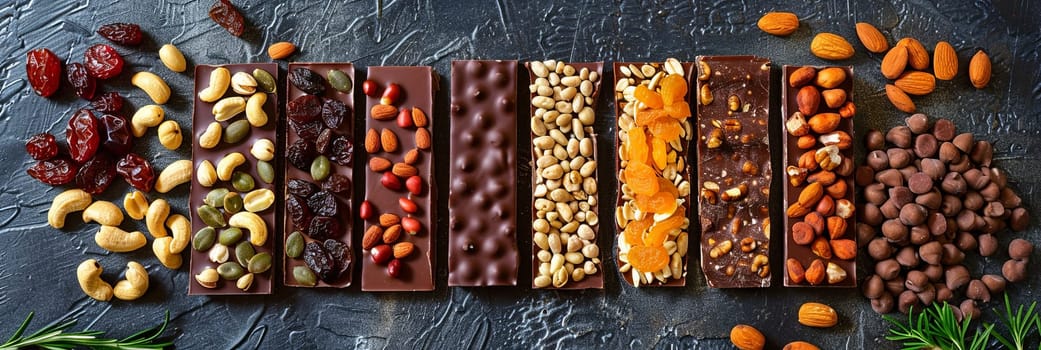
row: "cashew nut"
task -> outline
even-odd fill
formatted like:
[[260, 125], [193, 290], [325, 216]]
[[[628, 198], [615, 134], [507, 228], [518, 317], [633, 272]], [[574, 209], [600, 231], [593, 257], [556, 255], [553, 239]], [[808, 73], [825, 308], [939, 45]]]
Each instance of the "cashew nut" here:
[[168, 203], [165, 199], [157, 199], [149, 205], [145, 218], [145, 222], [149, 232], [154, 238], [167, 237], [168, 233], [164, 225], [170, 213], [170, 207]]
[[174, 254], [178, 254], [188, 247], [189, 242], [190, 244], [191, 235], [190, 231], [191, 229], [190, 221], [185, 216], [178, 214], [169, 215], [165, 225], [169, 228], [172, 239], [173, 238], [170, 244], [170, 253]]
[[208, 160], [203, 160], [199, 165], [196, 171], [196, 175], [197, 181], [201, 186], [206, 187], [210, 187], [214, 185], [217, 181], [217, 176], [215, 168], [212, 163]]
[[131, 83], [145, 92], [157, 104], [165, 104], [169, 99], [171, 92], [170, 88], [162, 78], [155, 74], [150, 72], [143, 71], [134, 74], [131, 79]]
[[109, 301], [113, 295], [113, 289], [111, 285], [100, 278], [103, 269], [95, 259], [88, 259], [80, 264], [77, 269], [77, 279], [81, 288], [87, 296], [99, 301]]
[[231, 216], [228, 222], [229, 226], [246, 229], [250, 232], [249, 242], [255, 246], [261, 246], [265, 244], [268, 236], [266, 222], [257, 214], [250, 212], [242, 211]]
[[179, 124], [173, 120], [166, 120], [159, 125], [158, 130], [159, 141], [164, 147], [170, 150], [175, 150], [180, 147], [183, 138]]
[[271, 161], [274, 157], [275, 147], [272, 141], [265, 138], [263, 138], [256, 141], [252, 146], [250, 152], [257, 160], [266, 161]]
[[147, 271], [140, 263], [130, 261], [127, 265], [127, 269], [125, 273], [125, 279], [117, 282], [113, 289], [113, 293], [115, 297], [121, 300], [128, 301], [136, 300], [145, 294], [149, 287], [149, 279]]
[[199, 146], [204, 149], [211, 149], [217, 146], [220, 142], [222, 138], [223, 128], [219, 122], [211, 122], [204, 131], [198, 138]]
[[109, 251], [118, 253], [129, 252], [139, 249], [147, 244], [147, 240], [143, 233], [137, 231], [127, 232], [115, 226], [108, 226], [106, 225], [101, 227], [95, 235], [95, 241], [98, 246]]
[[158, 193], [167, 193], [177, 186], [187, 182], [190, 180], [192, 171], [192, 164], [191, 160], [178, 160], [167, 166], [159, 175], [155, 183], [154, 188]]
[[236, 167], [245, 163], [246, 159], [240, 152], [234, 152], [224, 156], [218, 163], [216, 170], [218, 178], [223, 181], [230, 181], [232, 174]]
[[182, 256], [179, 254], [174, 254], [170, 252], [170, 247], [173, 237], [164, 237], [156, 238], [153, 242], [152, 249], [158, 260], [166, 267], [173, 270], [178, 269], [182, 264]]
[[65, 217], [70, 213], [83, 210], [87, 208], [91, 203], [92, 199], [89, 193], [79, 189], [71, 189], [63, 192], [55, 197], [48, 212], [48, 222], [51, 227], [60, 229], [64, 227], [65, 221]]
[[226, 121], [246, 110], [246, 98], [239, 96], [234, 96], [221, 99], [215, 103], [212, 109], [212, 113], [216, 121]]
[[233, 75], [231, 79], [231, 87], [234, 92], [243, 95], [249, 95], [255, 93], [258, 85], [256, 80], [249, 72], [238, 72]]
[[196, 281], [203, 287], [212, 289], [216, 287], [217, 282], [219, 281], [220, 277], [218, 273], [213, 267], [207, 267], [195, 276]]
[[221, 98], [225, 93], [230, 83], [231, 75], [229, 69], [222, 67], [218, 67], [211, 72], [210, 75], [209, 86], [198, 93], [198, 97], [205, 102], [214, 102]]
[[146, 128], [158, 126], [164, 119], [165, 113], [161, 106], [155, 105], [145, 105], [138, 109], [131, 118], [131, 129], [134, 136], [139, 138], [144, 136], [148, 129]]
[[136, 190], [126, 194], [123, 203], [125, 209], [127, 213], [132, 219], [137, 220], [143, 219], [147, 211], [149, 205], [148, 200], [142, 192]]
[[264, 127], [268, 122], [268, 116], [263, 107], [267, 99], [267, 93], [254, 93], [248, 100], [245, 107], [246, 118], [253, 127]]
[[174, 72], [184, 72], [186, 69], [186, 59], [178, 48], [171, 44], [164, 44], [159, 51], [159, 57], [162, 63], [169, 69]]
[[119, 207], [108, 201], [95, 201], [83, 211], [82, 215], [84, 223], [97, 222], [103, 225], [114, 226], [120, 225], [124, 219], [123, 214]]

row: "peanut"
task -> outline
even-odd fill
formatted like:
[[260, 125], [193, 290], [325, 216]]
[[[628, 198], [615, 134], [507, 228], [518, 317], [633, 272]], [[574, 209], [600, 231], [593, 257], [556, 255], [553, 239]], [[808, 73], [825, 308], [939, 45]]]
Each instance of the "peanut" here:
[[215, 103], [212, 109], [212, 113], [216, 121], [226, 121], [243, 112], [246, 108], [246, 98], [239, 96], [234, 96], [221, 99]]
[[166, 148], [170, 150], [175, 150], [180, 147], [183, 138], [179, 124], [173, 120], [166, 120], [160, 124], [157, 131], [160, 143]]
[[274, 157], [275, 146], [271, 140], [264, 138], [256, 141], [251, 147], [250, 152], [257, 160], [264, 161], [271, 161]]
[[177, 47], [172, 44], [164, 44], [159, 51], [159, 57], [161, 62], [169, 69], [174, 72], [180, 73], [186, 71], [186, 60], [182, 53]]

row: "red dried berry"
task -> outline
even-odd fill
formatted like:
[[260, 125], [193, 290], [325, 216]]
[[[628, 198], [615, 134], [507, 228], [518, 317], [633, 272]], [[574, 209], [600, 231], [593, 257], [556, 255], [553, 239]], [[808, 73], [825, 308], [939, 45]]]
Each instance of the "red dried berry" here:
[[76, 186], [88, 193], [93, 194], [99, 194], [105, 191], [109, 187], [116, 174], [115, 169], [115, 162], [107, 155], [102, 153], [97, 155], [89, 160], [81, 166], [76, 174], [75, 179]]
[[286, 186], [287, 193], [304, 198], [310, 197], [314, 193], [318, 191], [318, 186], [308, 181], [300, 179], [288, 179]]
[[348, 177], [335, 173], [334, 173], [322, 183], [322, 188], [331, 192], [343, 195], [350, 199], [352, 183]]
[[331, 217], [336, 216], [339, 212], [339, 204], [332, 192], [323, 190], [312, 194], [307, 200], [307, 205], [313, 214], [317, 216], [326, 216]]
[[33, 159], [40, 160], [46, 160], [55, 157], [58, 153], [59, 149], [55, 138], [52, 134], [46, 133], [41, 133], [33, 136], [28, 139], [25, 146], [27, 152]]
[[93, 115], [89, 110], [83, 109], [78, 109], [70, 119], [66, 131], [66, 138], [69, 145], [70, 154], [73, 160], [79, 163], [85, 162], [94, 156], [99, 146], [100, 137], [97, 122]]
[[87, 100], [91, 100], [94, 96], [96, 89], [96, 85], [95, 78], [89, 75], [85, 67], [80, 63], [72, 63], [69, 64], [66, 72], [68, 81], [73, 87], [76, 94], [80, 97]]
[[133, 46], [138, 45], [142, 42], [143, 35], [139, 25], [130, 23], [111, 23], [100, 27], [97, 31], [98, 34], [111, 41], [121, 45]]
[[290, 101], [287, 105], [287, 115], [291, 121], [295, 121], [299, 123], [305, 123], [317, 120], [322, 114], [323, 103], [321, 98], [313, 95], [304, 95]]
[[135, 188], [145, 193], [150, 192], [154, 184], [155, 176], [153, 169], [148, 161], [139, 155], [132, 153], [128, 153], [116, 164], [116, 172], [123, 177], [126, 182]]
[[362, 87], [363, 93], [368, 96], [374, 98], [379, 95], [378, 86], [376, 82], [372, 80], [364, 80]]
[[393, 258], [393, 254], [391, 246], [386, 244], [382, 244], [371, 248], [370, 253], [371, 258], [376, 264], [381, 265], [388, 263]]
[[124, 98], [117, 92], [106, 92], [98, 96], [98, 97], [91, 101], [91, 105], [96, 111], [104, 113], [117, 113], [121, 111], [124, 104]]
[[243, 17], [233, 5], [227, 0], [217, 0], [209, 11], [209, 15], [212, 20], [227, 30], [228, 32], [237, 37], [242, 35], [245, 29], [245, 26]]
[[63, 185], [71, 182], [76, 176], [78, 169], [77, 165], [69, 159], [64, 156], [60, 157], [39, 161], [28, 169], [27, 172], [30, 176], [48, 185]]
[[364, 200], [361, 204], [359, 208], [359, 217], [364, 220], [367, 220], [375, 216], [373, 206], [370, 201]]
[[126, 119], [118, 115], [104, 114], [99, 118], [100, 122], [99, 130], [101, 135], [104, 135], [102, 146], [107, 150], [118, 156], [125, 155], [131, 151], [133, 144], [133, 138], [130, 126]]
[[402, 264], [399, 259], [393, 259], [388, 263], [387, 270], [388, 275], [392, 278], [399, 278], [401, 274]]
[[411, 194], [416, 195], [420, 195], [423, 190], [423, 181], [421, 177], [417, 175], [413, 175], [406, 180], [406, 187]]
[[381, 184], [386, 188], [393, 191], [397, 191], [401, 190], [401, 183], [399, 178], [390, 171], [385, 171], [380, 180]]
[[27, 53], [26, 70], [30, 84], [35, 93], [43, 97], [48, 97], [54, 94], [60, 86], [61, 76], [61, 61], [54, 53], [47, 49], [42, 48], [32, 50]]
[[105, 80], [117, 76], [122, 70], [124, 65], [124, 61], [120, 54], [115, 49], [108, 45], [102, 44], [95, 44], [87, 49], [85, 53], [84, 60], [88, 73], [95, 78]]

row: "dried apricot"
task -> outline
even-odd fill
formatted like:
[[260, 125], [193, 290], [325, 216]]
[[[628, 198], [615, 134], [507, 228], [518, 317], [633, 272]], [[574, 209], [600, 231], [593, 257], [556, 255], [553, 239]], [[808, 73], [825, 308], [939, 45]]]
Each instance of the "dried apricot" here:
[[674, 198], [679, 198], [679, 193], [678, 189], [672, 182], [665, 179], [661, 177], [658, 178], [659, 186], [659, 192], [667, 192], [672, 194]]
[[664, 140], [655, 136], [652, 140], [652, 155], [653, 161], [657, 169], [664, 169], [667, 164], [667, 154], [668, 146]]
[[633, 191], [638, 194], [644, 194], [651, 195], [659, 191], [656, 173], [654, 169], [642, 162], [638, 161], [630, 161], [624, 172], [626, 182]]
[[655, 272], [660, 270], [667, 266], [669, 262], [669, 255], [664, 247], [660, 246], [633, 246], [628, 253], [628, 261], [632, 267], [642, 272]]
[[683, 97], [687, 95], [688, 87], [684, 78], [676, 74], [671, 74], [663, 78], [660, 84], [660, 92], [664, 105], [668, 106], [676, 102], [683, 101]]
[[[658, 109], [644, 109], [636, 112], [634, 116], [634, 121], [637, 126], [644, 126], [657, 119], [662, 118], [668, 118], [671, 116], [666, 110]], [[689, 115], [689, 107], [688, 109], [688, 117]]]
[[683, 120], [691, 116], [690, 107], [688, 102], [684, 101], [678, 101], [665, 107], [664, 110], [667, 115], [675, 119]]
[[637, 127], [630, 130], [628, 136], [628, 141], [627, 145], [630, 161], [635, 161], [646, 162], [648, 158], [649, 152], [646, 135], [643, 127]]
[[681, 228], [684, 222], [685, 218], [684, 216], [685, 210], [675, 210], [672, 215], [667, 219], [658, 222], [653, 225], [650, 229], [652, 232], [656, 231], [661, 232], [666, 234], [674, 230]]
[[667, 118], [662, 118], [652, 121], [648, 126], [648, 130], [651, 134], [667, 143], [678, 140], [683, 130], [679, 123], [675, 119]]
[[626, 242], [632, 246], [644, 244], [642, 238], [644, 233], [654, 224], [652, 216], [645, 216], [645, 218], [641, 220], [636, 220], [630, 221], [623, 231]]
[[661, 109], [664, 105], [662, 96], [655, 92], [651, 90], [645, 85], [640, 85], [636, 87], [634, 93], [634, 97], [639, 101], [643, 103], [649, 108], [654, 109]]

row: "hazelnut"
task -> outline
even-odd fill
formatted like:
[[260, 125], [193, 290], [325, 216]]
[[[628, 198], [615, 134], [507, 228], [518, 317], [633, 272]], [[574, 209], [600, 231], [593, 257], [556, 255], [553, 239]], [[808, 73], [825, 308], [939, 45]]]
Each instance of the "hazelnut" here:
[[975, 223], [977, 215], [976, 213], [968, 209], [963, 209], [956, 217], [956, 222], [958, 230], [965, 231], [971, 231], [975, 229]]
[[852, 158], [846, 156], [842, 156], [842, 161], [837, 168], [836, 167], [833, 171], [840, 176], [845, 177], [852, 176], [855, 168], [854, 162]]
[[838, 108], [842, 106], [846, 101], [847, 95], [845, 90], [841, 89], [830, 89], [819, 92], [823, 98], [826, 105], [830, 108]]
[[796, 103], [799, 112], [803, 115], [812, 116], [816, 114], [821, 101], [820, 102], [821, 96], [817, 88], [811, 85], [800, 87], [796, 95]]
[[792, 238], [795, 243], [801, 245], [807, 245], [813, 242], [813, 241], [816, 236], [813, 227], [805, 222], [796, 222], [792, 227]]
[[812, 149], [812, 148], [816, 147], [817, 143], [817, 139], [810, 135], [804, 135], [797, 138], [796, 144], [797, 148], [804, 150]]
[[844, 219], [852, 218], [855, 212], [855, 208], [854, 204], [850, 201], [844, 198], [835, 201], [835, 215], [840, 217]]
[[892, 295], [888, 292], [884, 292], [877, 298], [871, 299], [871, 306], [874, 311], [879, 314], [887, 314], [893, 311], [894, 305], [894, 299]]
[[868, 150], [882, 150], [885, 146], [885, 138], [882, 133], [878, 130], [872, 129], [864, 136], [865, 145]]
[[991, 297], [989, 290], [983, 282], [979, 280], [971, 280], [968, 284], [965, 294], [967, 298], [973, 299], [985, 303], [990, 301]]
[[877, 275], [872, 275], [863, 282], [862, 291], [864, 296], [870, 299], [875, 299], [881, 297], [884, 292], [885, 292], [883, 280]]
[[889, 198], [897, 205], [901, 207], [913, 202], [915, 197], [912, 191], [908, 187], [902, 186], [897, 186], [889, 189]]
[[1003, 292], [1005, 289], [1007, 282], [1003, 276], [992, 274], [988, 274], [981, 277], [981, 281], [987, 288], [991, 294], [997, 294]]
[[903, 148], [909, 148], [911, 145], [911, 135], [912, 133], [909, 127], [903, 126], [898, 126], [893, 128], [892, 128], [886, 133], [885, 140], [893, 144], [898, 147]]
[[815, 211], [825, 216], [830, 216], [834, 214], [836, 210], [836, 202], [832, 197], [828, 196], [822, 196], [817, 202], [815, 207]]
[[1024, 280], [1026, 277], [1026, 269], [1028, 261], [1026, 260], [1020, 260], [1010, 259], [1003, 264], [1002, 269], [1002, 274], [1007, 281], [1015, 283]]
[[803, 223], [807, 224], [812, 228], [815, 235], [820, 235], [825, 232], [826, 225], [824, 216], [817, 212], [812, 212], [803, 217]]
[[1018, 260], [1022, 260], [1029, 259], [1033, 251], [1034, 247], [1032, 243], [1028, 241], [1021, 238], [1013, 239], [1009, 244], [1009, 253], [1010, 258]]

